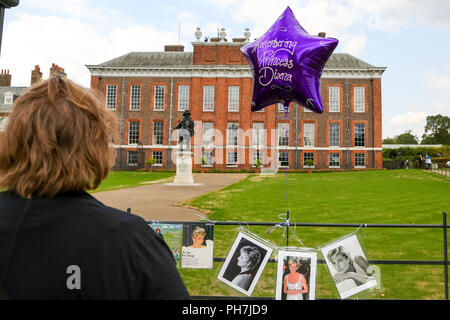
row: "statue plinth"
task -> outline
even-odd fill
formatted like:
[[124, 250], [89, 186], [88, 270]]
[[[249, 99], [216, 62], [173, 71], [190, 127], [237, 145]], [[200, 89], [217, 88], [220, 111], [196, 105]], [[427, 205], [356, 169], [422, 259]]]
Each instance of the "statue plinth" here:
[[177, 153], [176, 168], [176, 175], [173, 183], [176, 184], [194, 184], [194, 182], [192, 174], [192, 152], [188, 151], [178, 151]]

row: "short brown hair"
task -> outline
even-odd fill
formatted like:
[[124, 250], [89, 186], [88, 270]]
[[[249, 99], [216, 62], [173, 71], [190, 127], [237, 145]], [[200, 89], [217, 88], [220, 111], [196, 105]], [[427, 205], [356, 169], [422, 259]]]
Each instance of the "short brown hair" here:
[[114, 161], [113, 152], [109, 147], [110, 137], [116, 124], [116, 119], [106, 111], [104, 100], [91, 90], [84, 88], [65, 78], [54, 76], [49, 79], [33, 85], [16, 100], [5, 130], [0, 136], [0, 187], [10, 190], [25, 198], [36, 196], [52, 197], [58, 193], [72, 191], [84, 191], [90, 189], [95, 189], [108, 174]]

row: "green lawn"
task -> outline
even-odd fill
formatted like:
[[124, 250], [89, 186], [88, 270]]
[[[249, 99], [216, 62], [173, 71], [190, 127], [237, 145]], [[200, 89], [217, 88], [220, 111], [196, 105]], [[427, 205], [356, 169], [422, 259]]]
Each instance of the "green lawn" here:
[[175, 175], [175, 172], [148, 172], [126, 171], [111, 171], [107, 178], [102, 182], [98, 188], [90, 192], [92, 193], [111, 190], [127, 188], [143, 185], [146, 182], [169, 178]]
[[[433, 173], [420, 170], [389, 170], [327, 173], [289, 173], [286, 180], [285, 173], [265, 177], [254, 175], [222, 190], [193, 199], [188, 204], [210, 212], [208, 218], [214, 221], [248, 221], [281, 222], [277, 216], [289, 209], [291, 214], [291, 222], [373, 224], [442, 224], [442, 211], [450, 212], [450, 179]], [[443, 260], [443, 229], [391, 228], [364, 228], [364, 244], [367, 250], [367, 258], [374, 260]], [[382, 288], [358, 296], [363, 298], [388, 299], [444, 299], [444, 266], [380, 265]], [[222, 263], [215, 262], [213, 270], [179, 269], [191, 295], [218, 295], [243, 296], [238, 292], [216, 279]], [[307, 247], [316, 248], [353, 231], [357, 228], [296, 227], [296, 235]], [[238, 231], [235, 226], [215, 226], [215, 257], [226, 257]], [[252, 296], [275, 297], [276, 263], [268, 263]], [[339, 298], [325, 265], [320, 264], [317, 277], [316, 298]], [[251, 227], [250, 231], [280, 246], [285, 244], [280, 228], [269, 234], [265, 233], [267, 227]], [[302, 246], [298, 242], [291, 240], [290, 245]]]

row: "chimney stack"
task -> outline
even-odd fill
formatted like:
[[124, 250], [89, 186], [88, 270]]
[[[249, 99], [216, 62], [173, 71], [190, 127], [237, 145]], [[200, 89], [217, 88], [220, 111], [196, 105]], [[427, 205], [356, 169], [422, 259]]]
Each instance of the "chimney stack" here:
[[67, 77], [67, 75], [64, 71], [64, 69], [60, 67], [54, 63], [53, 63], [51, 68], [50, 69], [49, 77], [56, 76]]
[[31, 85], [38, 82], [42, 80], [42, 72], [40, 72], [40, 69], [39, 65], [36, 65], [34, 69], [31, 73]]
[[0, 79], [0, 86], [7, 86], [7, 87], [11, 86], [11, 80], [12, 76], [9, 74], [9, 70], [5, 70], [3, 69], [1, 70]]

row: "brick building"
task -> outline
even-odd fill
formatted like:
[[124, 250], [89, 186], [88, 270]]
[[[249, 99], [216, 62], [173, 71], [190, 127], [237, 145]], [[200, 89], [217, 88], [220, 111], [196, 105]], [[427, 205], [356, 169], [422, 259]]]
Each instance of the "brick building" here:
[[[12, 111], [14, 102], [25, 90], [29, 88], [24, 86], [11, 86], [12, 75], [9, 72], [9, 70], [1, 70], [0, 77], [0, 132], [4, 130], [8, 121], [8, 117]], [[31, 73], [30, 85], [42, 80], [42, 73], [38, 64], [34, 68]], [[68, 76], [64, 73], [64, 69], [53, 63], [49, 71], [49, 76], [52, 76], [58, 74], [64, 77]]]
[[[112, 141], [117, 150], [116, 168], [143, 168], [145, 160], [151, 157], [157, 159], [156, 167], [175, 168], [177, 144], [176, 132], [173, 128], [181, 120], [184, 109], [190, 110], [192, 119], [196, 122], [195, 135], [191, 142], [192, 146], [194, 169], [205, 167], [217, 169], [251, 169], [258, 157], [265, 167], [298, 169], [309, 168], [327, 169], [382, 168], [381, 95], [381, 76], [386, 68], [373, 66], [348, 54], [333, 54], [325, 66], [321, 80], [321, 95], [324, 106], [324, 114], [316, 114], [292, 102], [286, 115], [280, 105], [269, 106], [259, 112], [250, 112], [253, 85], [252, 72], [239, 48], [248, 42], [249, 34], [244, 38], [224, 39], [214, 38], [194, 41], [192, 52], [185, 52], [182, 45], [166, 45], [164, 52], [132, 52], [98, 65], [86, 65], [91, 73], [91, 88], [99, 90], [106, 100], [107, 108], [120, 117], [120, 126]], [[305, 161], [309, 159], [313, 160], [309, 167]]]

